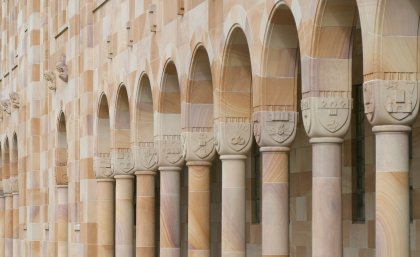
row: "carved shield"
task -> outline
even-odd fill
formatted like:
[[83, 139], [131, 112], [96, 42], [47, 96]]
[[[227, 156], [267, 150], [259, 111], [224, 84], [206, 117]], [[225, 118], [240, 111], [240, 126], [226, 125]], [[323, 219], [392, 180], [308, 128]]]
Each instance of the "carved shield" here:
[[210, 155], [213, 151], [214, 147], [214, 137], [209, 135], [211, 134], [209, 133], [192, 133], [191, 136], [191, 144], [192, 150], [199, 158], [203, 159]]
[[95, 155], [94, 162], [95, 172], [96, 177], [111, 177], [113, 174], [111, 167], [111, 163], [110, 154], [106, 153], [103, 153], [96, 156]]
[[414, 110], [417, 104], [418, 94], [418, 89], [416, 81], [410, 82], [404, 81], [403, 83], [396, 81], [392, 81], [386, 86], [385, 99], [384, 104], [386, 110], [391, 116], [397, 120], [402, 120], [409, 116]]
[[318, 105], [318, 117], [321, 124], [326, 130], [332, 133], [336, 132], [344, 126], [350, 114], [349, 101], [347, 98], [335, 97], [331, 97], [329, 98], [320, 98]]
[[113, 159], [112, 166], [113, 164], [113, 170], [116, 172], [128, 173], [129, 172], [134, 168], [134, 163], [133, 156], [131, 150], [132, 149], [126, 148], [128, 149], [123, 148], [125, 149], [118, 149], [114, 150]]
[[238, 152], [244, 149], [248, 144], [251, 138], [251, 125], [247, 123], [229, 123], [231, 124], [226, 124], [227, 128], [226, 131], [228, 134], [226, 138], [227, 138], [229, 147], [233, 150], [237, 152]]

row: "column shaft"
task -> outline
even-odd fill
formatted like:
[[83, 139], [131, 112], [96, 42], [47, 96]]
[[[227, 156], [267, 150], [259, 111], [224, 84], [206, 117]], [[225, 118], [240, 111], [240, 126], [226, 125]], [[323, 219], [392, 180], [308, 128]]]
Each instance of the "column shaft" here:
[[288, 154], [289, 148], [285, 147], [262, 147], [260, 149], [262, 156], [262, 206], [261, 210], [262, 214], [262, 256], [269, 256], [284, 257], [289, 256], [289, 190], [288, 179], [289, 175], [288, 166]]
[[192, 161], [187, 162], [188, 170], [188, 257], [210, 257], [210, 172], [211, 162], [205, 161]]
[[408, 133], [411, 128], [404, 126], [376, 126], [372, 129], [376, 137], [376, 208], [375, 212], [376, 218], [376, 257], [392, 257], [396, 256], [403, 257], [409, 257], [409, 190], [409, 158]]
[[220, 158], [222, 162], [222, 191], [221, 238], [221, 256], [226, 257], [244, 257], [246, 252], [245, 223], [245, 205], [246, 201], [245, 194], [245, 161], [247, 157], [244, 155], [222, 155]]
[[312, 257], [342, 257], [342, 210], [341, 171], [341, 145], [343, 141], [341, 138], [313, 138], [309, 141], [312, 143], [313, 168], [312, 197]]
[[13, 218], [13, 226], [12, 231], [13, 229], [13, 257], [21, 257], [19, 253], [19, 193], [15, 192], [12, 194], [13, 208], [12, 212]]
[[115, 243], [115, 230], [114, 223], [115, 219], [114, 202], [115, 197], [114, 190], [114, 179], [98, 179], [97, 182], [97, 237], [98, 247], [97, 249], [98, 257], [115, 257], [114, 241]]
[[13, 257], [13, 198], [11, 193], [5, 195], [5, 257]]
[[136, 257], [154, 257], [155, 255], [155, 208], [155, 177], [156, 173], [151, 171], [140, 171], [136, 173], [137, 184], [136, 207]]
[[56, 255], [54, 256], [61, 257], [68, 257], [68, 188], [65, 184], [61, 186], [57, 186], [56, 207], [56, 231], [55, 229], [56, 237]]
[[6, 227], [5, 218], [5, 198], [4, 196], [0, 196], [0, 257], [4, 257], [5, 255], [5, 225]]
[[116, 190], [115, 227], [115, 256], [120, 257], [134, 256], [134, 207], [133, 203], [134, 185], [133, 180], [135, 176], [129, 175], [118, 175], [114, 176], [116, 183]]
[[173, 166], [175, 167], [159, 167], [160, 175], [160, 257], [180, 257], [180, 174], [181, 168]]

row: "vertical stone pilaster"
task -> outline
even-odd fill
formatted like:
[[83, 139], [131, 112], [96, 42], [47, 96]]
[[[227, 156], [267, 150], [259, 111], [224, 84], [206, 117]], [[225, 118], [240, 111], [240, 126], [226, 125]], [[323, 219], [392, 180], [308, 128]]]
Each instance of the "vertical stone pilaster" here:
[[13, 244], [13, 257], [20, 257], [19, 241], [19, 193], [17, 192], [13, 192], [12, 195], [12, 213], [13, 221], [12, 225], [13, 241], [12, 246]]
[[115, 206], [114, 199], [115, 199], [114, 186], [115, 181], [111, 178], [97, 178], [97, 202], [96, 206], [97, 216], [97, 252], [98, 256], [109, 257], [115, 257], [114, 251], [115, 252], [114, 246], [115, 238], [115, 214], [114, 210]]
[[5, 197], [3, 193], [2, 194], [0, 197], [0, 256], [3, 257], [5, 256], [5, 225], [6, 227], [5, 218]]
[[13, 257], [13, 198], [11, 193], [6, 193], [5, 196], [5, 257]]
[[67, 257], [68, 255], [68, 196], [68, 185], [57, 185], [56, 190], [57, 193], [55, 210], [56, 218], [56, 227], [55, 231], [56, 239], [56, 257]]

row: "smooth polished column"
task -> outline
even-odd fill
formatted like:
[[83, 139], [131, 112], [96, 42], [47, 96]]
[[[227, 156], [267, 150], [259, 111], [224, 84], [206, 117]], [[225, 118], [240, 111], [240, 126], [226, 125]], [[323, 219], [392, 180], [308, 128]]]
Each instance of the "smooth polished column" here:
[[5, 255], [5, 224], [6, 226], [5, 219], [5, 197], [2, 193], [2, 195], [0, 195], [0, 257], [4, 257]]
[[67, 257], [68, 255], [68, 185], [58, 185], [56, 188], [57, 192], [56, 199], [56, 231], [55, 229], [56, 237], [56, 257]]
[[261, 147], [260, 150], [262, 157], [262, 204], [261, 208], [262, 218], [262, 256], [267, 256], [285, 257], [289, 256], [289, 187], [288, 183], [289, 173], [288, 166], [289, 162], [288, 157], [289, 147]]
[[134, 255], [134, 210], [133, 200], [134, 188], [134, 175], [115, 175], [114, 177], [116, 182], [115, 213], [115, 256], [120, 257], [125, 257]]
[[13, 257], [21, 257], [19, 251], [19, 203], [19, 193], [17, 192], [13, 192], [12, 194], [13, 208], [12, 213], [13, 211], [13, 226], [12, 231], [13, 229]]
[[98, 225], [97, 233], [98, 251], [98, 256], [105, 257], [115, 257], [114, 241], [115, 243], [115, 228], [114, 224], [115, 220], [114, 215], [115, 215], [114, 206], [114, 184], [115, 180], [111, 179], [99, 178], [97, 181], [97, 227]]
[[410, 253], [409, 242], [410, 238], [409, 227], [410, 222], [409, 217], [409, 144], [408, 134], [411, 130], [409, 126], [395, 125], [384, 125], [372, 127], [376, 138], [376, 188], [375, 201], [376, 207], [375, 211], [376, 237], [376, 257], [392, 257], [396, 256], [403, 257], [409, 257]]
[[13, 200], [12, 193], [9, 193], [5, 194], [5, 257], [13, 257]]
[[246, 247], [246, 241], [245, 228], [246, 224], [245, 215], [245, 206], [246, 202], [245, 187], [245, 161], [248, 157], [244, 155], [223, 155], [219, 157], [222, 162], [222, 199], [221, 242], [222, 243], [221, 250], [223, 257], [229, 257], [233, 256], [238, 257], [245, 257]]
[[342, 256], [342, 209], [341, 170], [341, 154], [342, 156], [341, 146], [344, 139], [338, 138], [313, 138], [309, 141], [312, 145], [313, 180], [312, 183], [312, 253], [313, 257], [338, 257]]
[[188, 171], [188, 257], [210, 257], [210, 172], [211, 162], [207, 161], [187, 161]]
[[160, 257], [180, 257], [180, 173], [182, 169], [180, 167], [172, 166], [166, 166], [162, 167], [159, 167], [160, 177]]
[[150, 171], [137, 171], [135, 173], [137, 181], [136, 186], [137, 190], [136, 201], [136, 257], [154, 257], [156, 244], [155, 243], [155, 221], [156, 223], [155, 214], [155, 180], [156, 172]]

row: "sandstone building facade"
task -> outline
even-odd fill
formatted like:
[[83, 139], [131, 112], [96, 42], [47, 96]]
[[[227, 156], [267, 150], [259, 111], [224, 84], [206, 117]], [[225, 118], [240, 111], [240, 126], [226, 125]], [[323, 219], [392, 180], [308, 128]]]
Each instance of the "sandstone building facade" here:
[[11, 257], [115, 257], [185, 257], [285, 257], [420, 257], [420, 121], [418, 117], [420, 66], [420, 0], [46, 0], [2, 0], [0, 7], [0, 169], [0, 256]]

